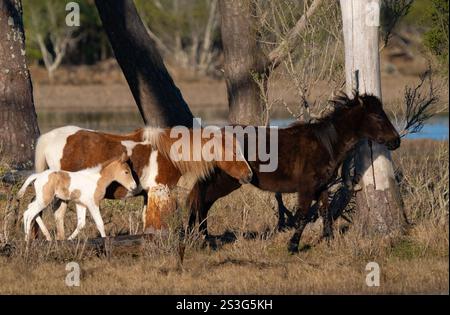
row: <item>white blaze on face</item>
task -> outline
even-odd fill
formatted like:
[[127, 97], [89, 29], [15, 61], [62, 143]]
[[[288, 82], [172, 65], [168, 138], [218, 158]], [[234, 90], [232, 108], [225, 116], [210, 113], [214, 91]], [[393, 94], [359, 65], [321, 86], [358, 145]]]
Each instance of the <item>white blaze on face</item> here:
[[74, 126], [67, 126], [65, 127], [57, 128], [44, 135], [46, 144], [45, 147], [44, 152], [48, 167], [51, 169], [61, 170], [61, 160], [63, 155], [63, 151], [65, 146], [67, 142], [67, 138], [72, 135], [81, 130], [81, 128]]
[[145, 166], [142, 172], [142, 175], [140, 179], [141, 185], [144, 190], [148, 190], [153, 187], [157, 186], [156, 179], [157, 175], [158, 177], [158, 165], [157, 160], [158, 152], [157, 150], [153, 150], [150, 155], [148, 164]]
[[[121, 141], [122, 146], [124, 146], [126, 150], [128, 156], [131, 157], [134, 149], [136, 145], [140, 144], [139, 143], [134, 141]], [[134, 191], [128, 191], [125, 197], [126, 198], [134, 196], [137, 193], [141, 191], [142, 186], [139, 182], [139, 184], [136, 190]], [[143, 144], [142, 142], [141, 144]]]

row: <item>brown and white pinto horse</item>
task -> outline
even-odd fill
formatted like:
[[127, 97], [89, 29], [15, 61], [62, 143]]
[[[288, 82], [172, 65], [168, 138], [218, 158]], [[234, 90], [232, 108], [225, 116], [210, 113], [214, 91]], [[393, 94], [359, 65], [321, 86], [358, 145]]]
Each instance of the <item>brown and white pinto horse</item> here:
[[[165, 129], [146, 127], [125, 135], [118, 135], [83, 129], [73, 126], [68, 126], [55, 129], [41, 136], [38, 141], [35, 156], [35, 166], [37, 172], [41, 172], [48, 168], [55, 170], [76, 171], [95, 166], [103, 162], [126, 152], [130, 158], [129, 162], [135, 179], [139, 185], [139, 189], [130, 194], [126, 189], [115, 182], [108, 187], [105, 198], [112, 199], [121, 199], [135, 195], [144, 195], [144, 210], [143, 214], [144, 226], [144, 232], [152, 232], [164, 228], [164, 223], [160, 221], [160, 216], [153, 213], [155, 209], [147, 206], [147, 193], [154, 187], [163, 185], [173, 189], [181, 176], [187, 174], [197, 180], [206, 178], [217, 168], [224, 172], [241, 183], [248, 183], [252, 177], [252, 170], [244, 158], [239, 148], [238, 141], [234, 138], [234, 146], [225, 145], [225, 141], [221, 141], [223, 154], [231, 154], [234, 160], [226, 161], [219, 158], [209, 161], [204, 160], [196, 161], [175, 161], [170, 158], [170, 149], [172, 145], [179, 138], [170, 138], [170, 129]], [[55, 217], [57, 225], [57, 238], [62, 240], [65, 236], [63, 220], [67, 206], [63, 201], [55, 212]], [[209, 138], [202, 138], [202, 145], [208, 142]], [[144, 219], [153, 217], [153, 221]], [[222, 129], [221, 134], [226, 135]], [[188, 131], [192, 134], [192, 129]]]
[[72, 200], [76, 203], [78, 220], [76, 229], [68, 239], [73, 239], [85, 225], [86, 209], [90, 211], [98, 230], [102, 237], [106, 237], [104, 226], [99, 206], [106, 192], [106, 188], [114, 181], [119, 183], [130, 191], [134, 191], [137, 187], [130, 168], [127, 162], [129, 157], [124, 152], [120, 158], [107, 161], [95, 168], [90, 168], [76, 172], [70, 172], [58, 170], [47, 170], [43, 172], [34, 174], [28, 177], [19, 191], [16, 197], [21, 198], [25, 192], [27, 187], [34, 181], [35, 200], [30, 203], [23, 216], [24, 220], [25, 239], [28, 240], [29, 233], [34, 219], [39, 226], [47, 239], [51, 241], [51, 236], [41, 218], [40, 214], [55, 198], [66, 201]]
[[[274, 192], [289, 193], [298, 192], [298, 209], [294, 217], [295, 232], [290, 241], [288, 249], [292, 252], [298, 251], [299, 241], [303, 231], [311, 216], [309, 210], [313, 200], [322, 201], [322, 209], [328, 209], [327, 187], [348, 153], [360, 140], [369, 139], [381, 144], [385, 144], [389, 150], [394, 150], [400, 146], [400, 138], [398, 133], [383, 110], [381, 102], [377, 97], [370, 95], [356, 95], [352, 98], [344, 95], [333, 100], [335, 111], [316, 123], [308, 124], [295, 123], [290, 127], [278, 130], [278, 168], [273, 172], [260, 172], [258, 167], [262, 164], [257, 156], [256, 161], [249, 161], [254, 174], [251, 184], [261, 189]], [[240, 187], [240, 184], [228, 175], [218, 171], [210, 178], [197, 182], [189, 196], [191, 216], [189, 221], [191, 228], [195, 223], [197, 215], [200, 223], [200, 229], [207, 234], [207, 215], [208, 211], [215, 201]], [[324, 216], [324, 235], [331, 235], [332, 231], [331, 227], [332, 221], [331, 213], [327, 210]], [[246, 150], [245, 157], [249, 156]], [[267, 133], [271, 132], [269, 127]]]

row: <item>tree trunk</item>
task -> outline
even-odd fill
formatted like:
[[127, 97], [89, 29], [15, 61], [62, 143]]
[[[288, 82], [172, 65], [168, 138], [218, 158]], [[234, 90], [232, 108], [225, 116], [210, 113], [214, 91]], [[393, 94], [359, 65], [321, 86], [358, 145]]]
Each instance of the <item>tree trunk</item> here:
[[0, 0], [0, 161], [8, 163], [11, 167], [20, 169], [33, 167], [35, 143], [39, 133], [36, 114], [34, 106], [31, 80], [29, 71], [27, 67], [25, 53], [25, 40], [22, 17], [22, 5], [20, 0]]
[[257, 42], [257, 35], [254, 17], [254, 8], [251, 0], [220, 0], [219, 5], [221, 16], [221, 29], [225, 63], [225, 75], [227, 87], [229, 107], [229, 121], [232, 123], [262, 125], [264, 121], [264, 105], [261, 99], [261, 92], [254, 77], [266, 76], [266, 59]]
[[[174, 83], [163, 62], [155, 42], [149, 35], [142, 21], [139, 16], [132, 0], [95, 0], [96, 5], [116, 58], [126, 78], [144, 122], [148, 125], [163, 127], [169, 127], [181, 125], [192, 127], [193, 123], [193, 116], [181, 93]], [[144, 216], [149, 219], [145, 220], [144, 230], [157, 230], [161, 228], [159, 209], [150, 203], [153, 199], [150, 192]]]
[[192, 126], [193, 115], [167, 70], [153, 40], [149, 36], [143, 23], [139, 16], [132, 0], [95, 0], [96, 5], [116, 58], [126, 78], [142, 117], [145, 123], [153, 126], [168, 127], [179, 125]]
[[[362, 190], [357, 193], [358, 216], [356, 221], [359, 229], [368, 234], [378, 233], [387, 234], [400, 231], [404, 223], [403, 208], [402, 201], [396, 181], [390, 154], [384, 145], [373, 143], [371, 148], [368, 141], [364, 141], [357, 149], [356, 164], [356, 172], [361, 178]], [[381, 93], [379, 47], [379, 20], [380, 0], [340, 0], [342, 13], [345, 49], [346, 87], [348, 95], [355, 89], [361, 93], [368, 93], [376, 95], [381, 99]]]

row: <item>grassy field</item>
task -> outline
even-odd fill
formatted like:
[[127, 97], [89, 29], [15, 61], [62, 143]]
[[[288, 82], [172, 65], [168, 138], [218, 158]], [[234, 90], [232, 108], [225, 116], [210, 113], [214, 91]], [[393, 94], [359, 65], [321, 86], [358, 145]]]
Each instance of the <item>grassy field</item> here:
[[[289, 255], [285, 247], [292, 231], [276, 233], [276, 204], [273, 195], [247, 186], [218, 201], [210, 213], [210, 232], [222, 240], [217, 248], [205, 247], [197, 235], [192, 235], [187, 244], [184, 262], [180, 265], [175, 238], [148, 241], [141, 250], [130, 252], [114, 252], [108, 257], [83, 249], [82, 242], [77, 248], [51, 244], [33, 245], [26, 254], [25, 247], [20, 242], [10, 256], [0, 254], [0, 294], [109, 294], [335, 294], [430, 293], [449, 294], [449, 233], [448, 210], [449, 192], [448, 143], [425, 140], [404, 141], [401, 148], [394, 153], [395, 164], [398, 169], [405, 206], [413, 223], [406, 235], [391, 239], [379, 238], [366, 239], [357, 234], [347, 222], [339, 220], [335, 223], [336, 237], [329, 243], [320, 241], [321, 224], [320, 220], [306, 228], [302, 241], [302, 251], [297, 255]], [[125, 201], [104, 201], [102, 211], [108, 234], [139, 233], [142, 199], [135, 198]], [[21, 221], [15, 226], [7, 199], [17, 188], [1, 184], [0, 189], [0, 242], [22, 240]], [[80, 287], [66, 287], [66, 264], [72, 261], [78, 262], [82, 270]], [[370, 262], [379, 263], [381, 274], [379, 287], [367, 287], [365, 266]], [[81, 237], [92, 237], [98, 235], [89, 217], [88, 224]], [[74, 228], [74, 211], [68, 211], [67, 233]], [[295, 195], [284, 195], [286, 205], [293, 207]], [[21, 215], [31, 197], [30, 193], [21, 203]], [[52, 227], [53, 219], [48, 214], [43, 218]]]

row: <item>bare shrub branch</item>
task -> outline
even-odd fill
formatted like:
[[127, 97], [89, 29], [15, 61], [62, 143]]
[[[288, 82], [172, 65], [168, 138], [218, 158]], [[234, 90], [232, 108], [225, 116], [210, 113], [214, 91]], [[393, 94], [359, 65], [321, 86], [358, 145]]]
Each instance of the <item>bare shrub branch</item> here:
[[[334, 2], [320, 1], [296, 1], [292, 0], [274, 1], [267, 1], [255, 0], [256, 6], [256, 16], [259, 22], [258, 31], [262, 48], [268, 58], [269, 73], [270, 77], [266, 78], [267, 84], [278, 82], [283, 82], [283, 88], [279, 90], [282, 94], [271, 98], [269, 102], [272, 108], [276, 105], [281, 105], [298, 121], [310, 122], [320, 117], [327, 104], [326, 100], [332, 97], [334, 91], [340, 88], [344, 79], [343, 72], [343, 63], [341, 22], [338, 3]], [[317, 88], [318, 83], [323, 85], [325, 81], [330, 88], [324, 89]], [[291, 95], [295, 95], [295, 101], [288, 100]], [[312, 93], [314, 93], [314, 102], [310, 101]], [[322, 94], [317, 96], [317, 92]]]
[[381, 35], [383, 43], [381, 50], [387, 45], [389, 40], [394, 30], [398, 23], [403, 17], [407, 15], [414, 1], [415, 0], [381, 0]]
[[[438, 112], [432, 108], [439, 100], [432, 80], [432, 72], [430, 68], [420, 76], [420, 81], [416, 87], [405, 86], [404, 102], [405, 110], [404, 125], [400, 133], [403, 138], [406, 135], [420, 132], [426, 121]], [[428, 90], [424, 91], [424, 85], [427, 80], [428, 82]]]

